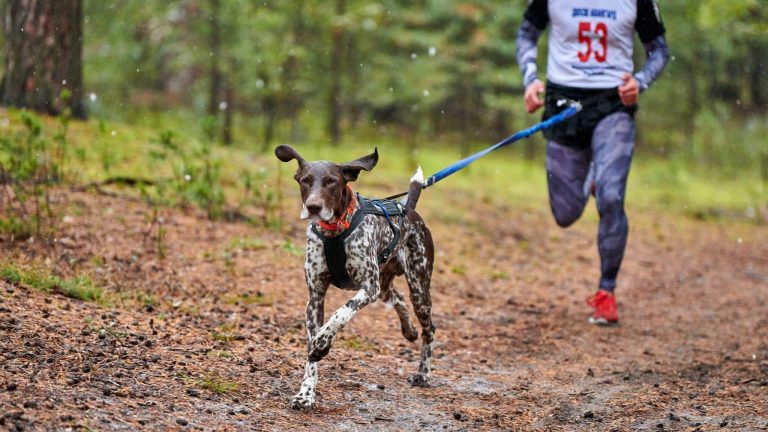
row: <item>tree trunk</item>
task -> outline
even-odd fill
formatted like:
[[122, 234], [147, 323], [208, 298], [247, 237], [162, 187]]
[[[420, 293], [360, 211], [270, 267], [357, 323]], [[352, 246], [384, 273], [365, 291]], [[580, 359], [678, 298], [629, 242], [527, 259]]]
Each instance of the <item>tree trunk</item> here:
[[[343, 68], [342, 62], [344, 50], [344, 27], [341, 25], [332, 25], [332, 43], [330, 69], [330, 83], [328, 101], [328, 109], [329, 113], [328, 122], [328, 132], [330, 141], [332, 145], [338, 145], [340, 140], [340, 130], [341, 112], [342, 108], [341, 103], [341, 76]], [[336, 0], [335, 7], [335, 14], [338, 19], [345, 14], [346, 0]]]
[[210, 85], [209, 89], [208, 114], [212, 116], [217, 116], [219, 109], [220, 97], [222, 85], [222, 74], [220, 64], [221, 34], [220, 21], [220, 0], [210, 0], [211, 13], [210, 18], [210, 32], [209, 36], [210, 62]]
[[749, 85], [752, 108], [759, 113], [765, 113], [768, 108], [768, 95], [766, 95], [764, 80], [765, 72], [764, 66], [765, 60], [768, 56], [768, 46], [756, 40], [750, 42], [748, 46], [750, 59], [749, 76]]
[[0, 102], [5, 105], [29, 108], [53, 115], [58, 114], [69, 107], [76, 118], [86, 118], [86, 113], [82, 98], [83, 94], [82, 59], [83, 15], [82, 0], [9, 0], [5, 8], [5, 68], [0, 89]]
[[226, 107], [224, 111], [224, 120], [222, 134], [222, 140], [224, 145], [231, 145], [233, 142], [233, 130], [232, 132], [234, 113], [234, 102], [235, 92], [233, 87], [231, 77], [226, 82], [224, 93]]
[[[300, 111], [305, 102], [305, 92], [296, 84], [300, 82], [301, 67], [304, 66], [301, 62], [301, 58], [291, 49], [282, 66], [282, 73], [280, 76], [282, 91], [280, 102], [285, 108], [285, 113], [290, 121], [290, 130], [289, 141], [297, 141], [301, 139], [302, 131], [300, 119]], [[293, 46], [298, 47], [306, 46], [306, 42], [309, 35], [306, 31], [305, 4], [305, 0], [296, 0], [292, 9], [293, 15], [290, 21], [290, 38]]]

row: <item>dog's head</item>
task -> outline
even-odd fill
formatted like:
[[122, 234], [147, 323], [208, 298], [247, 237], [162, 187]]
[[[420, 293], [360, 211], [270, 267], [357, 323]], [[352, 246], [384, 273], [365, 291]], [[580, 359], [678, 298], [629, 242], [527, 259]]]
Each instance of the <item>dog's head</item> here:
[[346, 184], [356, 180], [361, 170], [370, 171], [374, 168], [378, 161], [378, 153], [376, 148], [373, 153], [344, 164], [338, 164], [326, 161], [305, 161], [294, 148], [286, 145], [280, 145], [275, 150], [276, 157], [283, 162], [288, 162], [295, 159], [298, 163], [298, 169], [293, 178], [299, 183], [303, 208], [301, 214], [301, 219], [319, 219], [327, 222], [343, 213], [350, 199]]

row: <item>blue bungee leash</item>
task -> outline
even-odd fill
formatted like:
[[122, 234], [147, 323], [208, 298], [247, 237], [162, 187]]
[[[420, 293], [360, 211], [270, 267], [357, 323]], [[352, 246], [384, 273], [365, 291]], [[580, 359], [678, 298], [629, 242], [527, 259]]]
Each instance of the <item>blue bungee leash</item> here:
[[[424, 189], [432, 186], [439, 181], [459, 171], [478, 159], [493, 151], [530, 136], [542, 130], [549, 128], [574, 116], [581, 111], [582, 107], [581, 102], [572, 101], [563, 99], [557, 102], [559, 106], [566, 104], [569, 106], [559, 113], [529, 128], [519, 131], [494, 145], [463, 159], [448, 166], [427, 178], [421, 187]], [[398, 198], [407, 194], [407, 191], [387, 198], [385, 199], [393, 199]]]

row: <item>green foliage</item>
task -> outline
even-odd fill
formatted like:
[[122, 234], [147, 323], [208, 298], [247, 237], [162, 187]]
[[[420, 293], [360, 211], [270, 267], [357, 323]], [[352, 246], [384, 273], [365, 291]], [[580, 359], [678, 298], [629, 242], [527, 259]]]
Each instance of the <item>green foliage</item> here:
[[67, 134], [69, 119], [65, 114], [60, 119], [60, 129], [54, 133], [53, 141], [46, 135], [41, 118], [29, 111], [10, 112], [12, 120], [16, 121], [24, 127], [0, 137], [0, 205], [0, 235], [5, 235], [11, 240], [24, 240], [35, 235], [47, 241], [55, 230], [56, 217], [50, 205], [52, 188], [62, 179], [67, 150]]
[[[342, 130], [350, 139], [398, 139], [412, 147], [427, 141], [430, 147], [458, 144], [461, 154], [466, 154], [474, 143], [493, 141], [538, 119], [523, 113], [521, 78], [514, 59], [515, 35], [527, 3], [523, 1], [476, 0], [463, 2], [383, 0], [375, 2], [360, 0], [271, 2], [229, 1], [180, 0], [148, 3], [134, 0], [123, 2], [86, 2], [84, 59], [88, 84], [99, 97], [90, 104], [93, 113], [165, 128], [169, 119], [181, 124], [202, 123], [205, 142], [217, 142], [224, 112], [235, 113], [236, 144], [254, 151], [268, 152], [276, 141], [323, 145], [328, 137], [329, 100], [339, 104]], [[768, 57], [767, 9], [760, 0], [682, 2], [674, 0], [660, 3], [673, 58], [664, 75], [641, 99], [639, 152], [657, 157], [690, 156], [709, 165], [740, 167], [768, 171], [768, 162], [755, 158], [751, 143], [760, 142], [761, 132], [745, 135], [745, 141], [719, 140], [724, 151], [709, 152], [707, 124], [728, 121], [727, 133], [747, 128], [751, 122], [765, 123], [768, 101], [768, 81], [763, 60]], [[176, 186], [188, 202], [199, 204], [217, 218], [219, 193], [205, 188], [205, 177], [217, 177], [222, 169], [214, 164], [198, 166], [200, 183]], [[262, 209], [263, 224], [275, 226], [271, 192], [244, 188], [253, 192], [246, 200]], [[222, 88], [234, 88], [234, 100], [212, 113], [209, 106], [226, 101], [223, 94], [210, 95], [217, 75]], [[544, 71], [547, 50], [545, 36], [540, 43], [539, 67]], [[194, 150], [186, 149], [187, 156], [205, 160], [205, 145]], [[643, 64], [642, 44], [636, 43], [636, 65]], [[102, 152], [105, 170], [113, 169], [115, 162]], [[536, 155], [532, 144], [525, 156]], [[333, 48], [341, 40], [340, 53]]]
[[[221, 182], [221, 173], [222, 161], [214, 157], [212, 144], [207, 141], [188, 152], [187, 147], [178, 143], [175, 132], [168, 130], [163, 130], [155, 142], [160, 148], [150, 152], [150, 156], [159, 161], [164, 161], [170, 165], [173, 177], [170, 183], [172, 197], [171, 202], [183, 205], [194, 204], [206, 210], [208, 217], [212, 220], [221, 218], [224, 213], [225, 198]], [[166, 192], [166, 185], [161, 184], [159, 192], [162, 198]]]

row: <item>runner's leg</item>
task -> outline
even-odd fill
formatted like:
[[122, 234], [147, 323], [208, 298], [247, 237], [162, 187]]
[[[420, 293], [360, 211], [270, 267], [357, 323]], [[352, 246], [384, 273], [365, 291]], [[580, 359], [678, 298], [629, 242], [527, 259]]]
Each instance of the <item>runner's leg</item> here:
[[598, 248], [601, 260], [601, 270], [600, 289], [612, 292], [616, 285], [616, 281], [624, 254], [629, 229], [624, 207], [626, 184], [633, 153], [636, 129], [634, 119], [628, 113], [618, 112], [607, 116], [599, 122], [593, 133], [592, 150], [594, 162], [597, 206], [600, 217], [598, 236]]
[[591, 153], [590, 149], [579, 150], [559, 144], [554, 141], [548, 141], [546, 164], [550, 204], [553, 215], [557, 223], [562, 227], [567, 227], [574, 223], [582, 214], [588, 198], [584, 192], [584, 183], [589, 170]]

